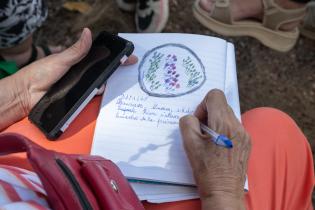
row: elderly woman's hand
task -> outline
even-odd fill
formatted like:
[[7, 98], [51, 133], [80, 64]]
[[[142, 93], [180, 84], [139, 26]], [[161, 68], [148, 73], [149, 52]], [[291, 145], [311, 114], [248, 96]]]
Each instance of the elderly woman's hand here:
[[[91, 32], [88, 28], [84, 29], [80, 38], [74, 45], [60, 53], [50, 55], [27, 66], [22, 69], [15, 74], [0, 81], [0, 85], [1, 89], [0, 94], [0, 131], [20, 119], [28, 115], [28, 114], [33, 107], [54, 83], [58, 81], [69, 69], [72, 66], [80, 61], [88, 52], [92, 43], [92, 37]], [[130, 56], [128, 60], [124, 63], [127, 65], [136, 63], [138, 59], [134, 56]]]
[[[185, 149], [191, 165], [201, 198], [203, 209], [244, 209], [243, 203], [244, 185], [246, 174], [248, 158], [251, 146], [249, 137], [241, 124], [235, 116], [232, 110], [228, 105], [224, 95], [220, 90], [212, 90], [206, 96], [195, 112], [194, 116], [186, 116], [180, 119], [180, 127]], [[214, 144], [207, 135], [200, 130], [200, 121], [204, 123], [219, 134], [223, 134], [229, 137], [233, 143], [233, 149], [228, 149]]]

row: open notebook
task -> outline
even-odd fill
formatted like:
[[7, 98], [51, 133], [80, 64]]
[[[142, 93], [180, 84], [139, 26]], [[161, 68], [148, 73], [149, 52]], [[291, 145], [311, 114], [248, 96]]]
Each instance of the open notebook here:
[[[234, 51], [234, 46], [224, 40], [208, 36], [179, 34], [120, 34], [135, 44], [134, 54], [140, 59], [136, 65], [125, 67], [120, 67], [108, 81], [96, 127], [91, 154], [100, 155], [112, 160], [118, 165], [126, 177], [135, 180], [142, 180], [166, 183], [175, 183], [190, 186], [195, 185], [191, 169], [183, 149], [178, 125], [178, 121], [181, 116], [192, 113], [209, 90], [216, 88], [223, 90], [227, 97], [229, 103], [236, 115], [240, 118]], [[195, 189], [191, 192], [192, 187], [188, 189], [187, 197], [196, 197]], [[133, 184], [134, 188], [143, 188], [141, 184]], [[164, 191], [161, 186], [160, 194]]]

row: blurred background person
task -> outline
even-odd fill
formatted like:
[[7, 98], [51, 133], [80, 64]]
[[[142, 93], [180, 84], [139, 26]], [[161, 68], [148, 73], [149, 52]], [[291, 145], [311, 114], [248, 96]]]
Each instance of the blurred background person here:
[[12, 74], [16, 72], [20, 68], [27, 65], [36, 60], [44, 57], [52, 53], [61, 52], [62, 47], [35, 46], [33, 38], [33, 32], [40, 27], [47, 17], [48, 10], [45, 4], [42, 0], [1, 0], [0, 5], [0, 79]]

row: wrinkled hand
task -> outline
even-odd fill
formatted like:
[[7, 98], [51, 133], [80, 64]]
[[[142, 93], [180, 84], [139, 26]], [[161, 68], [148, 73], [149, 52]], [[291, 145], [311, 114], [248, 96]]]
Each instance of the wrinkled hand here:
[[[70, 68], [72, 66], [77, 63], [86, 56], [92, 44], [92, 37], [90, 29], [85, 28], [82, 33], [80, 39], [73, 45], [69, 48], [60, 53], [50, 55], [31, 64], [27, 66], [22, 69], [17, 73], [16, 77], [23, 86], [25, 90], [25, 94], [22, 101], [25, 113], [29, 113], [32, 108], [54, 83], [58, 81]], [[130, 56], [128, 60], [125, 63], [125, 65], [137, 63], [137, 58], [134, 56]]]
[[[242, 199], [244, 192], [243, 188], [246, 174], [248, 158], [251, 146], [249, 136], [246, 132], [241, 124], [235, 116], [232, 110], [228, 105], [224, 95], [221, 90], [211, 90], [197, 108], [194, 115], [182, 117], [180, 121], [180, 127], [184, 145], [187, 155], [191, 165], [201, 198], [204, 209], [231, 209], [243, 209]], [[220, 134], [224, 134], [232, 140], [233, 144], [233, 148], [229, 149], [216, 145], [211, 141], [209, 136], [203, 133], [200, 129], [200, 125], [199, 121], [203, 122], [210, 128]]]

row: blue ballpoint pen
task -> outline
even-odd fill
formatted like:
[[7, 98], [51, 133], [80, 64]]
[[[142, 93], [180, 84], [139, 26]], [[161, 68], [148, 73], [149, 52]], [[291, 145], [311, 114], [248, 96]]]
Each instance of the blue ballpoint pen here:
[[201, 130], [206, 133], [210, 135], [213, 142], [217, 145], [223, 146], [227, 148], [232, 148], [233, 146], [232, 141], [227, 137], [225, 135], [219, 134], [214, 131], [202, 123], [200, 123]]

